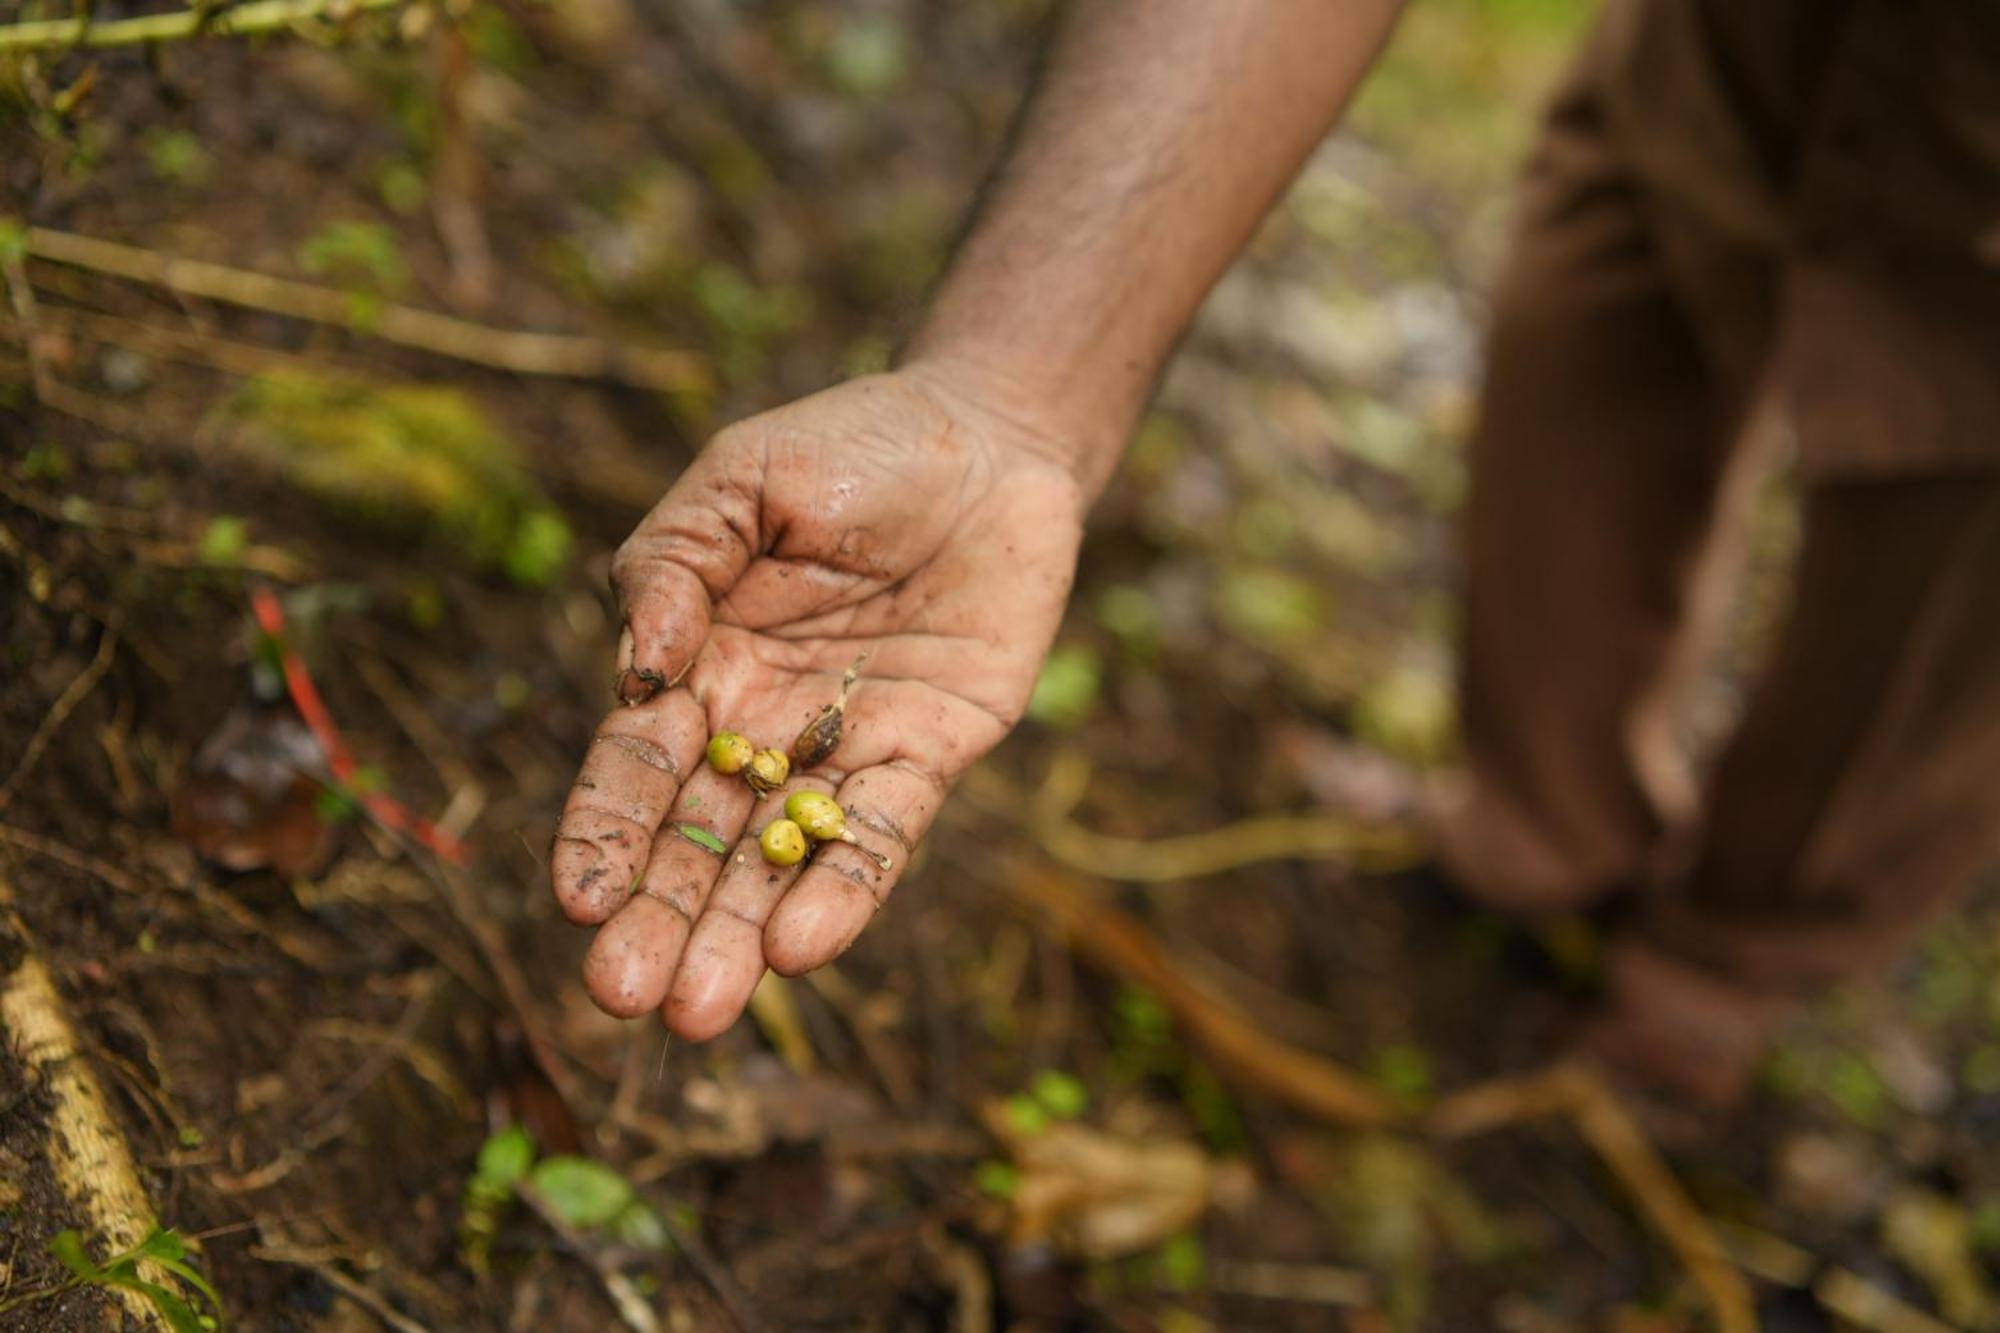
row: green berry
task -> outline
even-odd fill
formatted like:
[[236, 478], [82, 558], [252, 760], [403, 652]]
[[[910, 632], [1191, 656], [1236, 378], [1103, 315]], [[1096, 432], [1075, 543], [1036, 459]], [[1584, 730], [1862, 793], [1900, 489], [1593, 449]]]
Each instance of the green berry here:
[[760, 834], [759, 843], [763, 858], [770, 864], [781, 866], [795, 865], [804, 859], [807, 851], [807, 840], [800, 826], [790, 819], [776, 819], [767, 824]]
[[714, 770], [725, 775], [739, 774], [752, 761], [754, 748], [745, 736], [733, 731], [722, 731], [715, 734], [708, 743], [706, 750], [707, 761]]
[[844, 812], [832, 798], [816, 791], [802, 790], [789, 795], [785, 803], [785, 815], [798, 824], [808, 837], [817, 842], [842, 839], [846, 831]]

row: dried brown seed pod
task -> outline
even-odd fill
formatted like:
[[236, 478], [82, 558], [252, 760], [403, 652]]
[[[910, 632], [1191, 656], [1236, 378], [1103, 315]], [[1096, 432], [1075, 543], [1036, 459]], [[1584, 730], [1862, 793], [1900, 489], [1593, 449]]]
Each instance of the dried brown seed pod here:
[[793, 766], [802, 771], [815, 767], [824, 762], [839, 745], [844, 725], [844, 713], [849, 692], [858, 677], [859, 668], [866, 659], [865, 655], [854, 661], [845, 671], [837, 698], [823, 709], [799, 734], [790, 749]]

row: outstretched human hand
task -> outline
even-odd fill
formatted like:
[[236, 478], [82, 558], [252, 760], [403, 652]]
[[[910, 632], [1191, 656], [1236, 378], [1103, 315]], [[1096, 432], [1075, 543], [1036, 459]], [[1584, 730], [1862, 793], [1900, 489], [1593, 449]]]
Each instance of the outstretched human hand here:
[[[1084, 502], [1058, 443], [932, 372], [914, 369], [860, 379], [737, 424], [718, 434], [619, 550], [612, 569], [626, 624], [620, 647], [620, 700], [598, 729], [559, 822], [550, 868], [557, 898], [571, 921], [600, 926], [583, 968], [595, 1002], [619, 1017], [659, 1009], [673, 1032], [698, 1040], [732, 1025], [767, 966], [790, 976], [824, 964], [847, 948], [886, 900], [953, 781], [1018, 721], [1054, 634], [1073, 578]], [[848, 702], [843, 738], [826, 762], [765, 797], [702, 762], [709, 736], [728, 729], [782, 750], [837, 695], [844, 668], [865, 654], [867, 660]], [[800, 787], [833, 793], [865, 850], [827, 842], [803, 866], [777, 867], [762, 860], [755, 835]], [[720, 856], [677, 831], [694, 824], [730, 845]]]

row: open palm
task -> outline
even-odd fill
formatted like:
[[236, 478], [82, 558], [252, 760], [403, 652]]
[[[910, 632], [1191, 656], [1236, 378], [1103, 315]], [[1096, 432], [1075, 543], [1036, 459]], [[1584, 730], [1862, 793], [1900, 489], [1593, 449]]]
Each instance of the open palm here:
[[[768, 966], [790, 975], [824, 964], [848, 947], [886, 899], [953, 780], [1004, 736], [1021, 714], [1058, 623], [1073, 574], [1082, 516], [1077, 485], [1046, 440], [917, 376], [893, 374], [860, 379], [721, 432], [621, 548], [613, 569], [625, 615], [619, 706], [601, 724], [564, 810], [551, 863], [555, 892], [571, 920], [601, 926], [585, 964], [586, 983], [599, 1005], [624, 1017], [659, 1008], [674, 1031], [699, 1040], [727, 1029]], [[865, 656], [840, 744], [826, 762], [765, 797], [699, 762], [709, 736], [726, 728], [782, 750], [837, 693], [844, 668]], [[827, 843], [802, 867], [764, 863], [755, 835], [801, 787], [834, 793], [865, 850]], [[730, 847], [721, 856], [680, 833], [682, 824], [708, 831]]]

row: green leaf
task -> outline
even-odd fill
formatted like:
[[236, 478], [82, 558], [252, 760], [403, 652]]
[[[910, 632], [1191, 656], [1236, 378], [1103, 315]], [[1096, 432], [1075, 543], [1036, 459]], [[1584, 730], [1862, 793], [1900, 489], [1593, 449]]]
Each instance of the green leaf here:
[[629, 1206], [635, 1198], [633, 1187], [619, 1174], [604, 1164], [583, 1157], [565, 1155], [546, 1158], [534, 1168], [529, 1181], [548, 1206], [570, 1225], [581, 1228], [595, 1228], [610, 1222]]
[[534, 1164], [536, 1150], [531, 1132], [524, 1125], [512, 1124], [497, 1131], [486, 1139], [478, 1152], [473, 1178], [475, 1182], [510, 1188], [527, 1175]]
[[516, 583], [530, 587], [545, 587], [559, 574], [568, 561], [574, 542], [573, 534], [561, 515], [552, 510], [536, 509], [522, 515], [502, 562], [504, 571]]
[[124, 1288], [141, 1292], [163, 1316], [173, 1333], [204, 1333], [203, 1324], [192, 1309], [181, 1297], [161, 1286], [140, 1279], [120, 1276], [102, 1278], [102, 1285]]
[[906, 80], [910, 62], [908, 39], [892, 19], [881, 17], [848, 21], [836, 31], [825, 52], [826, 70], [832, 82], [841, 90], [857, 97], [878, 97], [894, 90]]
[[211, 157], [199, 139], [187, 132], [154, 130], [147, 135], [143, 145], [153, 173], [168, 183], [186, 185], [200, 185], [210, 176], [213, 164]]
[[326, 824], [337, 824], [351, 819], [358, 813], [359, 805], [352, 795], [340, 787], [329, 786], [320, 788], [314, 795], [314, 812], [317, 819]]
[[234, 565], [239, 561], [248, 544], [248, 526], [245, 520], [237, 516], [220, 515], [211, 519], [205, 527], [199, 542], [199, 554], [205, 563], [215, 565]]
[[1027, 715], [1037, 721], [1061, 728], [1075, 727], [1087, 719], [1096, 706], [1101, 684], [1101, 672], [1096, 652], [1087, 645], [1070, 644], [1057, 647], [1048, 657], [1038, 678], [1027, 709]]
[[1429, 1097], [1434, 1085], [1431, 1062], [1424, 1049], [1404, 1044], [1387, 1046], [1376, 1056], [1372, 1071], [1375, 1081], [1398, 1100], [1407, 1104], [1419, 1104]]
[[677, 832], [685, 839], [717, 855], [726, 855], [728, 849], [726, 844], [712, 832], [698, 825], [687, 823], [677, 824]]
[[18, 218], [0, 216], [0, 264], [17, 264], [25, 258], [27, 251], [28, 229]]
[[670, 1237], [660, 1216], [643, 1201], [635, 1200], [613, 1220], [611, 1231], [616, 1240], [627, 1246], [656, 1253], [665, 1252], [670, 1246]]
[[72, 1229], [66, 1229], [52, 1238], [48, 1246], [50, 1253], [80, 1279], [87, 1281], [93, 1280], [99, 1276], [101, 1270], [86, 1254], [80, 1234]]
[[1030, 1084], [1030, 1094], [1053, 1117], [1059, 1119], [1074, 1119], [1082, 1115], [1089, 1105], [1090, 1097], [1086, 1086], [1073, 1075], [1054, 1069], [1044, 1069], [1036, 1074]]
[[1046, 1109], [1037, 1101], [1025, 1094], [1015, 1094], [1005, 1101], [1003, 1109], [1009, 1124], [1020, 1134], [1030, 1136], [1039, 1134], [1047, 1129], [1050, 1117]]
[[408, 284], [409, 274], [396, 233], [377, 222], [362, 220], [343, 220], [330, 223], [300, 245], [297, 261], [309, 273], [342, 282], [349, 287], [374, 294], [399, 292]]
[[973, 1179], [975, 1187], [990, 1197], [1002, 1200], [1011, 1200], [1016, 1194], [1019, 1184], [1019, 1171], [1012, 1163], [998, 1160], [981, 1161], [975, 1168]]
[[162, 1267], [193, 1287], [201, 1293], [219, 1314], [223, 1306], [219, 1294], [210, 1282], [186, 1262], [162, 1259], [157, 1261]]
[[1160, 1276], [1167, 1286], [1179, 1292], [1193, 1292], [1201, 1286], [1205, 1269], [1205, 1256], [1201, 1240], [1192, 1232], [1180, 1232], [1169, 1238], [1161, 1247], [1158, 1254]]
[[165, 1261], [179, 1261], [186, 1257], [187, 1249], [184, 1241], [174, 1229], [156, 1227], [139, 1245], [127, 1252], [127, 1257], [155, 1259]]

